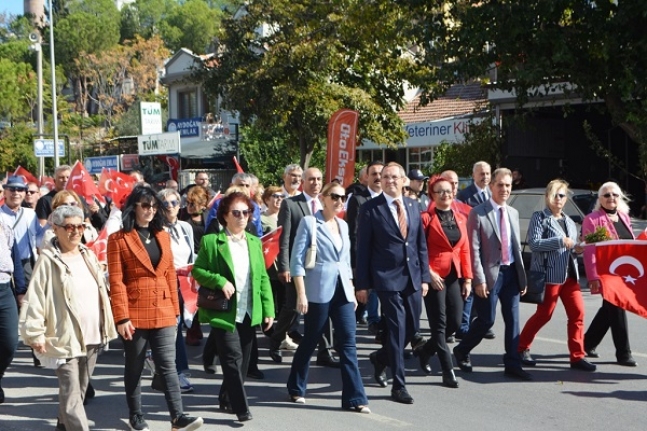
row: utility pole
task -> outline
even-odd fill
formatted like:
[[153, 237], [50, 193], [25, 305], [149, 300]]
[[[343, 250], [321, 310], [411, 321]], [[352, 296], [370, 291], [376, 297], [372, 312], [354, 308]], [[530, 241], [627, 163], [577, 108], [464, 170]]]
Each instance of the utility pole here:
[[49, 0], [49, 27], [50, 49], [51, 76], [52, 84], [51, 82], [52, 90], [52, 118], [54, 138], [54, 164], [55, 168], [59, 166], [58, 135], [57, 104], [56, 85], [55, 62], [54, 32], [53, 27], [54, 27], [53, 18], [53, 0]]
[[[42, 40], [40, 32], [36, 30], [29, 34], [29, 40], [32, 42], [31, 49], [36, 52], [37, 56], [37, 132], [39, 140], [43, 138], [44, 128], [43, 101], [43, 72], [42, 65], [43, 67]], [[43, 176], [45, 174], [44, 157], [39, 157], [39, 176]]]

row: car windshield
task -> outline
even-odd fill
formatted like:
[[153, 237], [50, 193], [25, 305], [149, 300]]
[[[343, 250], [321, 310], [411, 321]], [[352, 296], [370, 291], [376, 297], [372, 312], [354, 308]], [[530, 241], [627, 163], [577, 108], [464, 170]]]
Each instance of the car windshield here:
[[593, 193], [588, 194], [581, 194], [572, 196], [571, 200], [579, 207], [583, 214], [587, 215], [592, 212], [596, 202], [597, 198], [597, 194]]

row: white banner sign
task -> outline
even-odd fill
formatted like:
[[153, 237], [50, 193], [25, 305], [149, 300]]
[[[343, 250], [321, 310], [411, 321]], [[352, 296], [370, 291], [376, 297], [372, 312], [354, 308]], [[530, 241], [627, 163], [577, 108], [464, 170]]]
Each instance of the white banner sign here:
[[162, 113], [161, 104], [158, 102], [140, 102], [141, 135], [158, 134], [163, 132]]
[[169, 154], [176, 154], [180, 153], [180, 134], [178, 130], [174, 132], [170, 132], [158, 134], [144, 135], [138, 136], [138, 155], [143, 156]]

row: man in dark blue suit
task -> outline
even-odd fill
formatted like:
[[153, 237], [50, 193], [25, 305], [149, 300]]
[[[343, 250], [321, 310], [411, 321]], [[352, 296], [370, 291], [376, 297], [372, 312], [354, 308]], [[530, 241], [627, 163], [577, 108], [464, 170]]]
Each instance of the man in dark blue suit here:
[[371, 361], [375, 367], [375, 379], [382, 387], [386, 387], [385, 367], [391, 365], [393, 377], [391, 397], [397, 402], [412, 404], [413, 400], [405, 385], [404, 348], [419, 330], [422, 298], [427, 292], [431, 282], [426, 242], [422, 227], [418, 202], [402, 196], [403, 180], [406, 174], [402, 166], [391, 162], [382, 171], [382, 184], [383, 194], [368, 201], [361, 206], [358, 217], [356, 272], [355, 284], [358, 302], [366, 303], [368, 289], [374, 288], [380, 300], [388, 333], [386, 342], [381, 349], [371, 354]]
[[474, 207], [489, 200], [491, 194], [488, 187], [491, 180], [491, 167], [486, 161], [478, 161], [473, 166], [473, 183], [458, 193], [456, 199], [473, 207]]

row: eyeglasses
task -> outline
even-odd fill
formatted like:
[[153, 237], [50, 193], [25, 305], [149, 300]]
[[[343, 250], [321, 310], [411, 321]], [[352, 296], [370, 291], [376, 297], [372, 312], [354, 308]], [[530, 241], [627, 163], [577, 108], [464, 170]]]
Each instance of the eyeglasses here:
[[412, 191], [411, 187], [407, 186], [405, 186], [403, 187], [404, 191], [408, 192]]
[[602, 196], [607, 199], [612, 197], [616, 198], [620, 197], [620, 195], [616, 193], [607, 193]]
[[56, 225], [61, 228], [65, 229], [68, 234], [71, 234], [77, 231], [81, 233], [83, 233], [85, 229], [85, 225], [83, 224], [73, 225], [75, 224], [68, 224], [64, 225]]
[[567, 195], [562, 193], [558, 193], [554, 195], [555, 200], [556, 199], [558, 198], [560, 199], [564, 199], [566, 196]]
[[277, 199], [283, 199], [286, 197], [282, 194], [272, 194], [271, 197]]
[[21, 187], [16, 187], [8, 186], [10, 187], [5, 187], [4, 189], [9, 191], [13, 193], [18, 192], [23, 192], [27, 191], [23, 188]]
[[163, 202], [165, 208], [174, 208], [178, 206], [179, 206], [179, 202], [176, 200], [172, 200], [171, 202], [167, 201]]
[[187, 206], [197, 206], [204, 205], [204, 203], [202, 203], [191, 201], [187, 201]]
[[347, 199], [347, 195], [341, 195], [333, 193], [331, 193], [327, 195], [335, 202], [341, 200], [342, 203], [345, 203]]
[[38, 194], [39, 192], [39, 190], [27, 190], [26, 193], [27, 194], [31, 195], [34, 194]]
[[143, 202], [145, 203], [139, 202], [135, 204], [141, 207], [142, 209], [147, 211], [152, 209], [152, 210], [156, 211], [158, 209], [158, 205], [155, 203], [149, 203]]
[[251, 212], [249, 209], [244, 209], [246, 210], [231, 210], [230, 212], [233, 216], [237, 218], [241, 218], [241, 216], [247, 217], [249, 216]]
[[452, 190], [439, 190], [437, 191], [433, 191], [433, 193], [441, 195], [451, 195], [453, 193]]
[[59, 205], [62, 206], [74, 206], [74, 207], [78, 206], [78, 202], [77, 201], [74, 201], [70, 202], [65, 202]]

